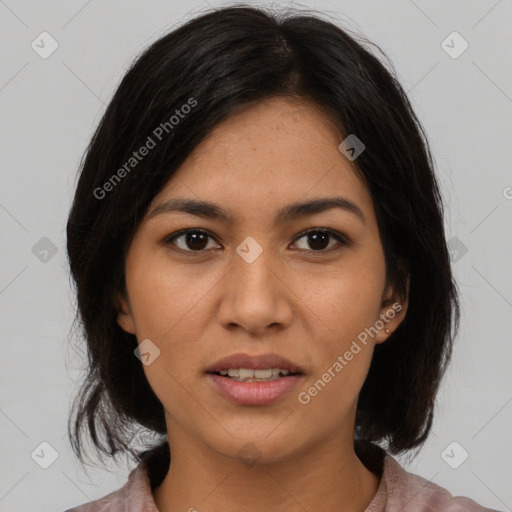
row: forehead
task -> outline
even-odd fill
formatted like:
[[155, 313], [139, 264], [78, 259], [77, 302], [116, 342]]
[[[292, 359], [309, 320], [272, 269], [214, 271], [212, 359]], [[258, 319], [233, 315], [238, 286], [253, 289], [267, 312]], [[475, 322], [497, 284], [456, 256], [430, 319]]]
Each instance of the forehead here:
[[370, 216], [374, 212], [371, 197], [355, 171], [352, 163], [343, 156], [338, 147], [343, 139], [343, 135], [319, 108], [311, 104], [288, 98], [272, 98], [243, 109], [217, 125], [212, 131], [192, 152], [152, 203], [151, 207], [173, 197], [186, 197], [218, 203], [242, 216], [260, 215], [264, 212], [276, 211], [285, 204], [313, 198], [340, 195], [353, 201]]

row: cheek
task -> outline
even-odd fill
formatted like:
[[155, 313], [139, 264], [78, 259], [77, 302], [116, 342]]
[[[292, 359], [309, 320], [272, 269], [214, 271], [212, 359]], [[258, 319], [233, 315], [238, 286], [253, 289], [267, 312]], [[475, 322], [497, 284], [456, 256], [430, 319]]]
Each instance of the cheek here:
[[309, 325], [315, 324], [317, 328], [311, 335], [315, 348], [309, 347], [309, 351], [315, 372], [302, 389], [301, 401], [313, 416], [328, 429], [341, 420], [355, 403], [366, 378], [373, 354], [372, 338], [365, 329], [373, 326], [378, 316], [383, 282], [378, 274], [373, 273], [365, 266], [347, 267], [345, 271], [325, 281], [319, 287], [319, 281], [310, 280], [318, 284], [308, 296], [305, 311], [309, 311], [310, 318]]
[[126, 263], [127, 284], [139, 343], [149, 338], [159, 350], [159, 355], [151, 364], [143, 367], [146, 377], [160, 400], [166, 405], [179, 402], [186, 406], [186, 397], [183, 396], [182, 386], [190, 387], [200, 369], [198, 363], [201, 359], [202, 344], [194, 342], [204, 336], [208, 316], [206, 310], [208, 303], [208, 291], [212, 289], [220, 278], [206, 273], [198, 275], [197, 269], [191, 269], [192, 265], [171, 265], [165, 255], [135, 254]]
[[[139, 256], [133, 259], [133, 263], [130, 268], [127, 261], [127, 286], [132, 302], [132, 308], [137, 327], [137, 335], [164, 341], [175, 333], [187, 331], [189, 338], [194, 339], [195, 333], [200, 334], [202, 316], [198, 313], [206, 304], [209, 292], [219, 280], [219, 276], [200, 271], [197, 266], [189, 264], [178, 265], [169, 261], [165, 256], [165, 251], [146, 258]], [[136, 264], [137, 260], [145, 262]]]
[[307, 279], [301, 278], [302, 283], [301, 298], [305, 306], [304, 311], [308, 311], [317, 319], [316, 323], [321, 327], [329, 343], [339, 349], [369, 326], [373, 325], [378, 316], [381, 305], [382, 292], [384, 287], [385, 275], [384, 263], [375, 258], [362, 258], [354, 257], [346, 260], [327, 274], [323, 273], [312, 273]]

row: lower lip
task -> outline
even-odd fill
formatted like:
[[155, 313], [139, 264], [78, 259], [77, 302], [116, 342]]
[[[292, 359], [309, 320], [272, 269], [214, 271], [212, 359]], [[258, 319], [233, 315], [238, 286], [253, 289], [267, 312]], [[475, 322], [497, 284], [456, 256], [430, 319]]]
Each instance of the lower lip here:
[[279, 400], [291, 390], [296, 387], [304, 376], [298, 375], [283, 377], [272, 381], [260, 382], [245, 382], [233, 380], [227, 377], [215, 374], [207, 374], [216, 389], [220, 394], [238, 404], [251, 405], [264, 405], [273, 403]]

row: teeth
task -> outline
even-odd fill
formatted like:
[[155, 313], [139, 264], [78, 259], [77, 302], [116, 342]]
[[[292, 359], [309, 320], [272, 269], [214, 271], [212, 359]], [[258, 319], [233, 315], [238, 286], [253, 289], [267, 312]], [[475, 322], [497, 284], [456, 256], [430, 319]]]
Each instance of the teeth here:
[[[254, 376], [257, 378], [269, 378], [273, 376], [273, 370], [271, 369], [266, 369], [262, 370], [254, 370]], [[242, 377], [242, 374], [239, 375]]]
[[238, 375], [241, 379], [252, 378], [253, 378], [255, 373], [254, 370], [250, 369], [244, 369], [242, 368], [238, 370]]
[[272, 368], [256, 370], [243, 368], [237, 369], [231, 369], [226, 370], [221, 370], [219, 373], [224, 376], [228, 376], [240, 381], [247, 380], [261, 380], [263, 381], [274, 380], [280, 377], [280, 375], [286, 375], [290, 373], [287, 369]]

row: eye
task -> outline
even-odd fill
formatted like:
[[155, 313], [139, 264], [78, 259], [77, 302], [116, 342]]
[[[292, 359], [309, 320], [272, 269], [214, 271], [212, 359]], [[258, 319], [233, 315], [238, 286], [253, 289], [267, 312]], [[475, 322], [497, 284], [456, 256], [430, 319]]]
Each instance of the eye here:
[[[211, 234], [206, 231], [198, 229], [186, 229], [171, 235], [165, 239], [165, 244], [171, 244], [175, 245], [184, 252], [201, 252], [209, 247], [207, 245], [208, 238], [214, 238]], [[178, 244], [174, 243], [175, 240], [181, 240], [182, 246]]]
[[[313, 252], [321, 252], [333, 248], [325, 245], [328, 244], [329, 238], [334, 238], [343, 246], [351, 245], [349, 241], [345, 236], [331, 230], [315, 228], [311, 228], [301, 233], [298, 238], [295, 239], [296, 241], [307, 237], [306, 243], [313, 247]], [[306, 247], [301, 249], [310, 250]]]
[[[215, 248], [220, 246], [208, 247], [208, 238], [215, 240], [213, 236], [207, 231], [200, 229], [189, 229], [179, 231], [168, 236], [164, 241], [165, 244], [172, 244], [185, 253], [200, 253], [209, 248]], [[312, 249], [306, 247], [298, 248], [302, 250], [309, 250], [313, 252], [325, 252], [333, 247], [328, 245], [329, 239], [333, 238], [338, 241], [338, 245], [346, 246], [350, 245], [350, 241], [346, 237], [341, 234], [327, 229], [311, 228], [301, 233], [295, 240], [295, 243], [303, 238], [307, 238], [306, 243], [311, 245]], [[176, 241], [182, 241], [177, 244]]]

